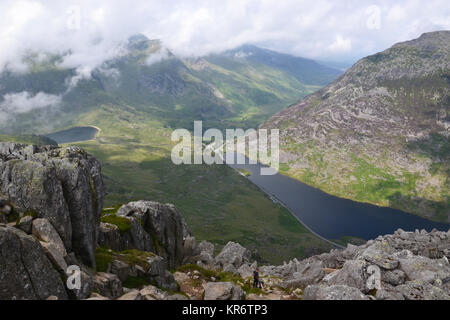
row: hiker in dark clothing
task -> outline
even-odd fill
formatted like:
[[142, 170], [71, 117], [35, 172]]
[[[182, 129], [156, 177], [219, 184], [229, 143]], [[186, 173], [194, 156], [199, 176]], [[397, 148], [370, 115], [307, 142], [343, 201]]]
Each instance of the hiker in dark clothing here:
[[258, 288], [259, 286], [259, 269], [257, 268], [253, 273], [253, 286], [254, 288]]

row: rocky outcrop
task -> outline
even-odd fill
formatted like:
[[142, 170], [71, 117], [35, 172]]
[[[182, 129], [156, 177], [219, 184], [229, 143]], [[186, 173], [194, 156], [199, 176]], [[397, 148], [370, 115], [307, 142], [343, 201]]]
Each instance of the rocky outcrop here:
[[242, 300], [244, 297], [244, 293], [242, 289], [234, 284], [230, 282], [211, 282], [206, 284], [204, 300]]
[[[130, 203], [121, 207], [117, 212], [117, 216], [129, 218], [142, 226], [144, 230], [135, 231], [131, 231], [132, 235], [140, 234], [143, 236], [138, 238], [146, 238], [143, 232], [149, 235], [153, 240], [154, 248], [154, 252], [163, 257], [167, 260], [169, 268], [174, 268], [182, 264], [184, 257], [184, 238], [190, 234], [183, 217], [173, 205], [169, 204], [164, 204], [148, 201], [140, 201]], [[136, 226], [136, 230], [140, 228]]]
[[214, 261], [216, 265], [226, 271], [234, 273], [238, 273], [238, 269], [245, 263], [249, 263], [251, 256], [251, 252], [247, 249], [241, 246], [240, 244], [232, 242], [228, 242], [219, 254], [215, 257]]
[[122, 283], [117, 275], [112, 274], [108, 273], [96, 273], [94, 280], [94, 285], [99, 294], [110, 299], [117, 298], [121, 296], [123, 292]]
[[70, 147], [61, 149], [49, 146], [42, 147], [21, 145], [12, 143], [0, 143], [0, 190], [14, 205], [16, 209], [23, 213], [31, 211], [35, 217], [47, 219], [58, 233], [67, 251], [76, 253], [87, 266], [95, 266], [95, 250], [97, 242], [98, 228], [105, 190], [102, 178], [100, 165], [98, 161], [81, 149], [74, 147]]
[[29, 235], [18, 229], [9, 227], [0, 227], [0, 300], [9, 299], [19, 300], [26, 299], [46, 299], [50, 296], [55, 296], [59, 299], [68, 299], [64, 284], [59, 274], [54, 268], [47, 255], [37, 239]]
[[[384, 236], [368, 242], [364, 245], [357, 247], [349, 245], [347, 249], [343, 250], [340, 255], [347, 258], [342, 267], [327, 275], [319, 284], [321, 290], [331, 290], [337, 286], [344, 286], [353, 288], [366, 295], [373, 294], [373, 298], [381, 300], [424, 299], [450, 299], [450, 292], [448, 284], [450, 280], [450, 266], [449, 262], [450, 252], [450, 231], [446, 233], [435, 231], [428, 233], [424, 231], [408, 232], [399, 229], [395, 234]], [[318, 288], [313, 286], [311, 288], [307, 287], [305, 291], [309, 298], [324, 298], [323, 294], [310, 294]], [[328, 254], [320, 256], [322, 260]]]
[[369, 298], [363, 294], [356, 288], [343, 285], [323, 286], [315, 285], [307, 287], [304, 293], [304, 300], [369, 300]]

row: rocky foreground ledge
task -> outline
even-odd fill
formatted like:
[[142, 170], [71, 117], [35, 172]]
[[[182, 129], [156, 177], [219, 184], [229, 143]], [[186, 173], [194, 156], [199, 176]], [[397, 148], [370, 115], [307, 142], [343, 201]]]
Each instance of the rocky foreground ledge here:
[[236, 243], [230, 242], [220, 250], [207, 241], [197, 242], [180, 213], [173, 205], [146, 201], [133, 202], [117, 208], [103, 208], [104, 186], [99, 162], [81, 149], [72, 147], [64, 148], [27, 146], [10, 143], [0, 143], [0, 299], [177, 300], [270, 300], [403, 300], [450, 299], [450, 232], [426, 231], [405, 232], [401, 230], [392, 235], [383, 236], [359, 246], [350, 245], [344, 250], [336, 250], [300, 261], [296, 259], [279, 266], [259, 266], [261, 277], [265, 284], [264, 289], [252, 288], [252, 272], [257, 266], [249, 250]]

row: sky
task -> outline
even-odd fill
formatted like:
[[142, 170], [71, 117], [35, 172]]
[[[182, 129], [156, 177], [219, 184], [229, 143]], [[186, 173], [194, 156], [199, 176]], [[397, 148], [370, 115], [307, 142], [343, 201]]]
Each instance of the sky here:
[[20, 57], [27, 53], [53, 53], [70, 52], [63, 61], [64, 66], [82, 69], [88, 71], [121, 52], [120, 44], [131, 35], [142, 33], [153, 39], [161, 39], [168, 48], [179, 56], [199, 56], [234, 48], [242, 44], [251, 43], [289, 54], [320, 60], [341, 61], [354, 61], [360, 58], [383, 50], [398, 42], [413, 39], [425, 32], [450, 29], [450, 2], [446, 0], [393, 0], [316, 0], [312, 1], [296, 0], [168, 0], [161, 1], [145, 0], [124, 1], [114, 0], [82, 0], [73, 2], [54, 0], [0, 0], [0, 69], [8, 68], [18, 70], [24, 67]]

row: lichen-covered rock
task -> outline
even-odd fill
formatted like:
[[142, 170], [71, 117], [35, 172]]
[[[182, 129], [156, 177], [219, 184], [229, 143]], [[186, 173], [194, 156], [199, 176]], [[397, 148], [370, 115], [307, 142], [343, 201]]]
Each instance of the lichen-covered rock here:
[[166, 260], [159, 256], [155, 256], [147, 259], [147, 263], [149, 264], [149, 268], [146, 270], [146, 274], [150, 282], [154, 283], [160, 287], [168, 290], [177, 291], [178, 287], [173, 276], [167, 269], [168, 268]]
[[381, 268], [388, 270], [392, 270], [398, 267], [399, 261], [390, 255], [394, 252], [387, 241], [380, 241], [373, 244], [364, 250], [358, 255], [358, 259], [363, 259], [370, 263], [378, 266]]
[[184, 245], [183, 243], [184, 251], [184, 258], [195, 256], [199, 255], [201, 252], [199, 245], [196, 240], [195, 237], [191, 236], [189, 236], [184, 239]]
[[436, 280], [442, 281], [450, 278], [450, 264], [446, 258], [440, 259], [430, 259], [425, 257], [417, 256], [407, 256], [404, 258], [399, 258], [400, 262], [400, 268], [406, 275], [409, 280], [422, 280], [433, 284]]
[[145, 300], [164, 300], [168, 297], [168, 293], [154, 286], [149, 285], [140, 290], [140, 293], [144, 299]]
[[304, 288], [309, 285], [316, 284], [324, 278], [326, 274], [325, 273], [322, 262], [313, 262], [308, 264], [298, 271], [293, 274], [293, 278], [285, 281], [281, 285], [285, 288]]
[[132, 217], [138, 220], [142, 224], [143, 228], [150, 236], [154, 240], [155, 252], [166, 259], [170, 268], [176, 268], [182, 264], [184, 256], [184, 235], [189, 235], [184, 218], [172, 204], [164, 204], [148, 201], [139, 201], [133, 202], [123, 206], [118, 210], [117, 215], [124, 217]]
[[140, 220], [134, 217], [124, 217], [122, 218], [128, 220], [129, 228], [128, 230], [120, 230], [116, 225], [109, 223], [101, 222], [100, 225], [98, 242], [100, 246], [110, 248], [116, 251], [122, 251], [130, 249], [136, 249], [142, 251], [157, 252], [154, 241], [151, 236], [144, 229]]
[[32, 224], [32, 233], [36, 238], [42, 242], [47, 243], [53, 247], [59, 254], [63, 259], [67, 254], [64, 244], [59, 235], [55, 229], [47, 219], [35, 219]]
[[369, 300], [369, 298], [356, 288], [343, 285], [322, 286], [320, 285], [312, 285], [305, 288], [303, 300]]
[[249, 263], [251, 256], [251, 252], [247, 249], [241, 246], [240, 244], [232, 242], [228, 242], [219, 254], [215, 258], [215, 264], [223, 268], [227, 268], [237, 271], [237, 269], [245, 263]]
[[199, 248], [200, 252], [207, 252], [209, 255], [214, 256], [214, 252], [215, 248], [214, 244], [211, 243], [207, 241], [203, 241], [199, 244]]
[[0, 227], [0, 300], [23, 299], [45, 299], [52, 295], [62, 299], [68, 298], [63, 281], [58, 273], [52, 266], [38, 240], [18, 229], [7, 227], [8, 228]]
[[121, 282], [125, 282], [129, 277], [131, 272], [131, 266], [128, 264], [122, 261], [118, 260], [114, 260], [111, 264], [109, 272], [118, 276], [121, 281]]
[[347, 260], [342, 269], [336, 272], [332, 278], [327, 282], [330, 286], [337, 285], [344, 285], [350, 287], [356, 288], [360, 291], [365, 293], [368, 291], [367, 284], [367, 280], [368, 276], [366, 272], [367, 262], [360, 260]]
[[23, 231], [28, 234], [31, 234], [32, 230], [32, 224], [33, 220], [31, 216], [25, 216], [21, 218], [17, 225], [17, 228], [21, 229]]
[[22, 212], [31, 211], [39, 218], [46, 218], [56, 230], [61, 238], [67, 251], [76, 253], [87, 266], [95, 266], [95, 250], [97, 242], [98, 228], [105, 190], [101, 174], [100, 163], [80, 148], [72, 147], [65, 148], [28, 146], [17, 144], [0, 142], [0, 191]]
[[110, 299], [114, 299], [119, 297], [123, 294], [122, 284], [118, 276], [113, 274], [100, 272], [95, 275], [94, 281], [94, 285], [99, 294], [106, 297]]
[[241, 288], [230, 282], [208, 282], [205, 287], [205, 293], [204, 300], [242, 300], [245, 294]]
[[119, 229], [116, 225], [108, 223], [100, 222], [98, 242], [99, 246], [109, 248], [115, 251], [123, 251], [129, 248], [123, 243], [121, 234]]
[[407, 282], [403, 285], [398, 286], [394, 289], [399, 293], [407, 300], [450, 300], [450, 296], [443, 291], [442, 289], [432, 285], [426, 281], [420, 280], [416, 280]]
[[381, 280], [384, 282], [394, 286], [397, 286], [405, 283], [406, 279], [406, 274], [401, 270], [392, 270], [390, 271], [385, 271], [381, 272]]

